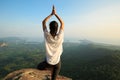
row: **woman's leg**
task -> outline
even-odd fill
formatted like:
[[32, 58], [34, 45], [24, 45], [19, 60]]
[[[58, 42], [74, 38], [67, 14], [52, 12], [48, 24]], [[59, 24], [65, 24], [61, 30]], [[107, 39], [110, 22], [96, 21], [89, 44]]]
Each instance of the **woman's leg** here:
[[61, 60], [58, 64], [54, 65], [53, 66], [52, 79], [52, 80], [56, 80], [58, 74], [59, 74], [61, 67]]
[[45, 69], [49, 66], [48, 65], [46, 61], [42, 61], [44, 62], [39, 63], [37, 67], [37, 69], [42, 70], [47, 70]]

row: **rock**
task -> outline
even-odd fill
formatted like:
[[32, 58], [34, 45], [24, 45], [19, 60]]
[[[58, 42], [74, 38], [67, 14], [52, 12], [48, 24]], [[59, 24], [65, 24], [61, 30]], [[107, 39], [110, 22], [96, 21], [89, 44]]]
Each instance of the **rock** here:
[[[43, 70], [33, 69], [20, 69], [22, 70], [18, 70], [8, 74], [3, 80], [50, 80], [51, 76], [51, 72], [47, 70]], [[71, 80], [73, 79], [62, 76], [59, 75], [57, 78], [57, 80]]]

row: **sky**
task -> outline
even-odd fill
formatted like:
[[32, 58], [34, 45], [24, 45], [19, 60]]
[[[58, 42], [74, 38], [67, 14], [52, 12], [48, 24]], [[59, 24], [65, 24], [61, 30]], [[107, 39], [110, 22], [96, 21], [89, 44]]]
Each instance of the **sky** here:
[[[62, 18], [65, 24], [65, 39], [74, 40], [81, 40], [85, 39], [97, 42], [113, 44], [118, 45], [120, 45], [120, 0], [0, 0], [0, 37], [38, 37], [43, 38], [42, 23], [42, 22], [46, 16], [47, 17], [50, 14], [52, 10], [52, 6], [55, 5], [56, 11], [58, 15]], [[59, 21], [53, 16], [48, 22], [47, 24], [49, 24], [50, 21], [55, 20]]]

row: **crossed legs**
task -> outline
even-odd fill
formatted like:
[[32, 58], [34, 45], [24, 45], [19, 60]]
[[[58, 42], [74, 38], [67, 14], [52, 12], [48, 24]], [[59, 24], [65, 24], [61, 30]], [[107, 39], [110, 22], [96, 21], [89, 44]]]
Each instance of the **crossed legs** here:
[[44, 62], [39, 63], [37, 67], [37, 69], [41, 70], [45, 70], [49, 68], [53, 69], [52, 70], [52, 76], [51, 74], [52, 80], [56, 80], [56, 78], [60, 71], [61, 67], [61, 60], [58, 64], [54, 65], [51, 65], [46, 62], [47, 61], [42, 61]]

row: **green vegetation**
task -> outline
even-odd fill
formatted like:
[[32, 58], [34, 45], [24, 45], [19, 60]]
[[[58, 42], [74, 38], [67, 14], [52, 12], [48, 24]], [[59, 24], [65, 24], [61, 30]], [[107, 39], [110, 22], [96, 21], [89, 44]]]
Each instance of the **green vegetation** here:
[[[60, 74], [66, 76], [70, 77], [74, 80], [120, 80], [120, 48], [116, 46], [111, 46], [95, 44], [94, 43], [90, 44], [85, 44], [75, 43], [65, 42], [64, 45], [64, 51], [62, 57], [62, 68]], [[36, 68], [37, 64], [45, 59], [45, 51], [43, 43], [31, 43], [21, 42], [21, 41], [16, 43], [12, 42], [8, 42], [8, 46], [6, 47], [0, 47], [0, 80], [9, 73], [16, 70], [26, 68]]]
[[73, 44], [72, 44], [67, 47], [65, 47], [64, 52], [65, 52], [62, 57], [63, 67], [61, 73], [73, 78], [73, 80], [120, 80], [120, 49], [117, 49], [116, 51], [116, 46], [115, 46], [111, 49], [112, 45], [109, 49], [109, 47], [105, 47], [107, 48], [101, 46], [100, 44], [100, 46], [95, 44], [88, 44], [86, 45], [76, 44], [76, 46]]
[[43, 44], [42, 43], [34, 44], [22, 44], [24, 43], [16, 44], [12, 43], [12, 44], [9, 43], [7, 47], [0, 47], [0, 78], [2, 78], [9, 73], [16, 70], [24, 68], [34, 68], [36, 67], [38, 63], [42, 61], [44, 57], [44, 54], [43, 53], [45, 52], [43, 48]]

